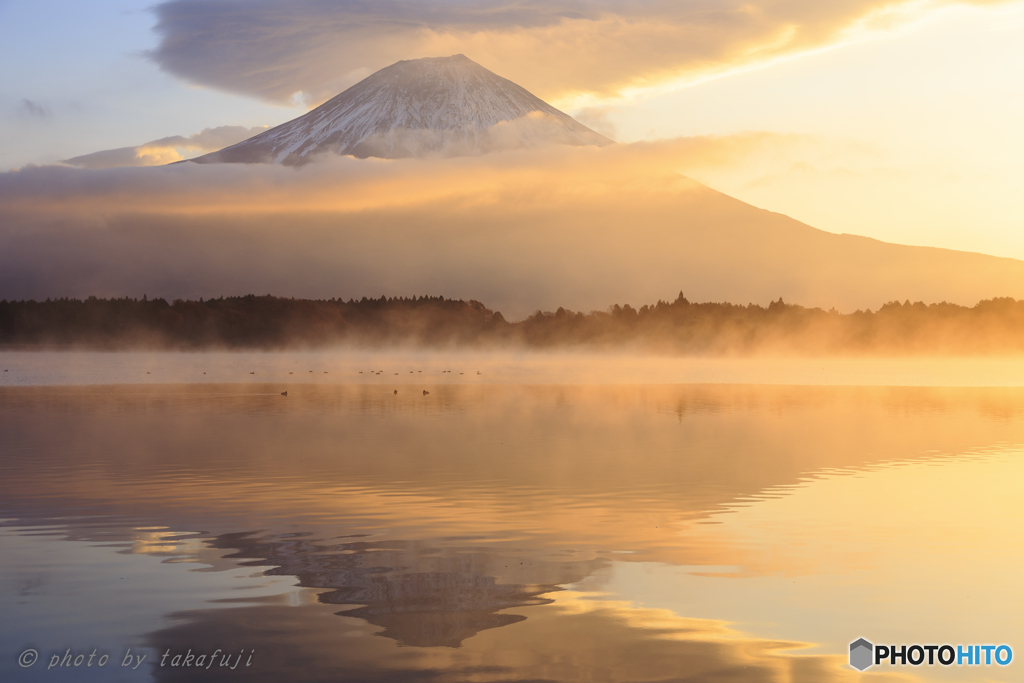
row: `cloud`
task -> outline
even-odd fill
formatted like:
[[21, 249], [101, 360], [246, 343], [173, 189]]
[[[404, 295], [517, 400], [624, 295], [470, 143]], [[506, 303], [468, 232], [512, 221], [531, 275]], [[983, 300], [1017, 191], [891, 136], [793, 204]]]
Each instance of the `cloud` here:
[[51, 117], [51, 113], [50, 109], [30, 99], [22, 99], [18, 106], [18, 112], [24, 117], [39, 120], [45, 120]]
[[563, 306], [577, 310], [603, 309], [612, 303], [642, 304], [675, 297], [681, 288], [692, 299], [766, 303], [775, 299], [844, 310], [877, 306], [894, 299], [972, 303], [995, 296], [1024, 297], [1024, 262], [937, 249], [891, 245], [862, 237], [829, 234], [728, 197], [673, 172], [688, 156], [699, 154], [704, 141], [683, 140], [604, 147], [560, 147], [457, 158], [387, 160], [330, 157], [300, 168], [253, 164], [178, 164], [164, 167], [87, 170], [65, 167], [31, 167], [0, 175], [0, 298], [149, 295], [173, 298], [259, 293], [318, 298], [435, 294], [482, 301], [512, 318]]
[[242, 141], [264, 131], [266, 127], [221, 126], [214, 128], [209, 128], [190, 136], [172, 136], [163, 138], [134, 147], [126, 147], [96, 152], [67, 159], [63, 163], [88, 169], [105, 169], [118, 167], [163, 165], [184, 159], [187, 152], [204, 152], [215, 151]]
[[574, 118], [584, 125], [604, 136], [615, 141], [618, 135], [618, 131], [616, 125], [611, 121], [611, 116], [616, 110], [611, 107], [589, 107], [576, 112]]
[[[170, 0], [155, 6], [160, 44], [149, 56], [165, 71], [193, 83], [283, 103], [297, 99], [316, 105], [366, 76], [398, 60], [461, 53], [558, 105], [579, 107], [635, 89], [656, 88], [679, 79], [696, 80], [853, 39], [862, 34], [891, 29], [958, 0], [830, 0], [718, 0], [548, 1], [530, 0], [498, 5], [480, 0], [439, 1], [381, 0], [375, 2], [311, 0]], [[993, 4], [1004, 0], [962, 0], [974, 4]]]

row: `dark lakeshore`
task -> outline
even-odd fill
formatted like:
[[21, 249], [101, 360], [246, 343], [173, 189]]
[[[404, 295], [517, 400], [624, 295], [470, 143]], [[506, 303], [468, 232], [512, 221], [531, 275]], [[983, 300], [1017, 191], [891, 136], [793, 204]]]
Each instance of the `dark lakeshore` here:
[[616, 304], [604, 311], [576, 312], [562, 308], [552, 312], [539, 311], [521, 321], [510, 321], [480, 302], [429, 296], [313, 300], [253, 295], [194, 300], [136, 299], [48, 299], [44, 301], [0, 301], [0, 348], [29, 350], [79, 348], [105, 350], [151, 349], [172, 350], [317, 348], [339, 345], [431, 348], [618, 349], [675, 354], [723, 355], [767, 353], [838, 355], [1004, 355], [1024, 352], [1024, 302], [1008, 298], [987, 299], [971, 307], [948, 303], [890, 302], [877, 309], [843, 313], [776, 301], [769, 305], [689, 302], [681, 292], [675, 300], [636, 307]]

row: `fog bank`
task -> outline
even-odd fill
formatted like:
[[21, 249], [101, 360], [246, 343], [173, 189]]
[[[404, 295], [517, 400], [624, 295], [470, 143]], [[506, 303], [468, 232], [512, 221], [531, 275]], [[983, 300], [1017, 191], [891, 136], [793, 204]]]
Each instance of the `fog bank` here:
[[268, 293], [307, 298], [352, 298], [426, 294], [483, 301], [512, 320], [561, 306], [584, 311], [606, 308], [611, 302], [639, 304], [675, 297], [681, 289], [692, 300], [766, 304], [778, 298], [843, 311], [877, 307], [890, 300], [948, 301], [966, 305], [997, 296], [1024, 298], [1024, 262], [951, 250], [893, 245], [857, 236], [825, 233], [778, 214], [760, 210], [676, 174], [673, 169], [686, 147], [679, 142], [591, 148], [559, 148], [467, 158], [393, 161], [332, 158], [298, 169], [259, 165], [195, 165], [97, 170], [37, 166], [0, 175], [0, 299], [143, 295], [171, 299]]

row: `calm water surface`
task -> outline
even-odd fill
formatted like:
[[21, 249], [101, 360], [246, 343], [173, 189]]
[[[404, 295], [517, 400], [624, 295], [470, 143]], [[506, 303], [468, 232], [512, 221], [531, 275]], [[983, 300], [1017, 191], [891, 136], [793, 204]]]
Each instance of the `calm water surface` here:
[[[426, 376], [346, 381], [288, 377], [282, 357], [266, 358], [267, 381], [251, 375], [230, 383], [37, 386], [0, 385], [0, 680], [477, 681], [1024, 681], [1019, 661], [1007, 667], [879, 667], [860, 675], [846, 665], [848, 643], [862, 635], [877, 643], [1008, 643], [1024, 657], [1024, 545], [1024, 388], [987, 388], [686, 385], [541, 385], [483, 382], [469, 366], [462, 382], [428, 364]], [[182, 667], [186, 653], [209, 656], [219, 648], [238, 669]], [[110, 657], [104, 667], [46, 667], [68, 652]], [[39, 662], [25, 669], [16, 660], [27, 648], [39, 652]], [[41, 372], [22, 357], [19, 373]], [[216, 377], [238, 370], [217, 365]]]

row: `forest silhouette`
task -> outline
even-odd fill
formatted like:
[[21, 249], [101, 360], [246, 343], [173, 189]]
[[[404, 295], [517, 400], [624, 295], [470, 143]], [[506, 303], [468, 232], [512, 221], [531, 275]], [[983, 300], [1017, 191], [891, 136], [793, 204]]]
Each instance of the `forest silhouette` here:
[[604, 311], [575, 312], [561, 308], [554, 312], [538, 312], [516, 323], [478, 302], [428, 296], [314, 300], [252, 295], [193, 300], [135, 299], [60, 299], [41, 301], [0, 301], [0, 347], [11, 348], [170, 349], [274, 349], [350, 345], [359, 346], [621, 350], [694, 355], [774, 354], [823, 355], [949, 355], [1014, 354], [1024, 352], [1024, 302], [1006, 298], [989, 299], [969, 307], [948, 303], [890, 302], [877, 309], [843, 313], [775, 301], [766, 307], [755, 304], [691, 303], [680, 293], [676, 299], [636, 308], [617, 304]]

